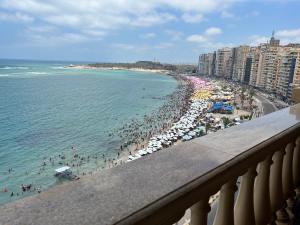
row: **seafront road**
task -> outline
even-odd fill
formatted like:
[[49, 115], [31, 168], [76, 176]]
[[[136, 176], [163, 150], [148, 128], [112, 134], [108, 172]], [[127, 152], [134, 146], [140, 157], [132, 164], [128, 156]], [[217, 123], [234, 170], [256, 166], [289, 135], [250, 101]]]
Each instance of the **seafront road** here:
[[265, 115], [276, 111], [278, 110], [276, 106], [270, 101], [265, 97], [258, 93], [254, 96], [261, 102], [263, 110], [263, 114]]

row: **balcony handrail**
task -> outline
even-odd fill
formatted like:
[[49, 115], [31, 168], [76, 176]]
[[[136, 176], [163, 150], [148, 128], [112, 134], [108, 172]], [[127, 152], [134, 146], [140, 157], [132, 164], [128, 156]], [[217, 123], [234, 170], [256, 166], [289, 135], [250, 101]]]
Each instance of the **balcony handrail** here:
[[[254, 183], [255, 174], [254, 170], [263, 171], [263, 166], [257, 170], [256, 167], [266, 161], [270, 168], [272, 162], [267, 160], [279, 151], [284, 151], [291, 143], [295, 144], [300, 135], [300, 104], [299, 104], [225, 130], [214, 133], [185, 143], [181, 143], [146, 157], [111, 169], [99, 172], [94, 175], [85, 177], [78, 181], [57, 186], [43, 193], [16, 201], [0, 207], [0, 224], [90, 224], [172, 224], [179, 220], [184, 214], [187, 209], [192, 208], [192, 224], [205, 224], [205, 216], [209, 211], [208, 198], [221, 190], [220, 201], [228, 202], [222, 193], [234, 193], [235, 180], [241, 176], [247, 181]], [[287, 185], [282, 180], [283, 192], [287, 193], [291, 191], [286, 189]], [[283, 160], [286, 165], [286, 155], [297, 154], [296, 147], [294, 152], [285, 155]], [[248, 192], [240, 190], [241, 196], [247, 197]], [[289, 174], [290, 170], [283, 168], [281, 172]], [[265, 186], [256, 181], [259, 190]], [[255, 220], [260, 221], [261, 219], [256, 212], [255, 216]], [[222, 212], [218, 212], [216, 217], [222, 217]], [[238, 217], [234, 214], [235, 221], [239, 221]], [[244, 202], [238, 198], [237, 203]], [[242, 211], [244, 206], [239, 205]], [[256, 203], [254, 209], [258, 210]], [[260, 172], [257, 178], [261, 176]]]
[[[172, 204], [176, 206], [176, 211], [172, 210], [172, 215], [181, 212], [179, 218], [183, 216], [183, 212], [199, 201], [199, 199], [211, 196], [220, 190], [221, 186], [227, 182], [232, 177], [238, 177], [245, 173], [250, 166], [254, 164], [257, 164], [265, 159], [268, 155], [272, 154], [276, 151], [278, 151], [277, 147], [286, 145], [300, 136], [300, 123], [299, 123], [263, 142], [236, 156], [225, 163], [206, 173], [201, 175], [197, 178], [189, 183], [187, 183], [173, 192], [161, 198], [159, 203], [157, 202], [153, 203], [152, 209], [148, 209], [147, 212], [143, 209], [141, 209], [142, 216], [137, 213], [133, 218], [128, 217], [123, 219], [124, 224], [133, 224], [137, 223], [142, 224], [165, 224], [161, 217], [170, 210], [165, 208], [165, 212], [163, 207], [168, 207], [172, 208]], [[178, 218], [175, 217], [173, 222], [175, 223]]]

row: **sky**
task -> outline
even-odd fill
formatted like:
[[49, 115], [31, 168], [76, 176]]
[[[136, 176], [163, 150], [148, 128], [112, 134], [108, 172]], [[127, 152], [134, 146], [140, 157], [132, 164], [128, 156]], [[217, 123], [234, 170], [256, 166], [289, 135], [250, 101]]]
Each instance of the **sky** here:
[[0, 0], [0, 58], [57, 60], [103, 62], [132, 62], [140, 60], [154, 60], [166, 63], [187, 63], [196, 64], [199, 54], [213, 51], [219, 48], [243, 45], [256, 45], [266, 42], [270, 37], [274, 29], [275, 37], [280, 39], [283, 44], [291, 42], [300, 42], [300, 0]]

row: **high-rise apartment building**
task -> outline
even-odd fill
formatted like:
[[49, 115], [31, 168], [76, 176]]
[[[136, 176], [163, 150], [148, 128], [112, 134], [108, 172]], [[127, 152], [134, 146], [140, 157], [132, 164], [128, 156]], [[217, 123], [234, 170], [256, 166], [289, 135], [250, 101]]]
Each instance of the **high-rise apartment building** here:
[[[254, 86], [255, 86], [262, 89], [265, 88], [266, 84], [266, 73], [265, 69], [266, 53], [267, 50], [269, 45], [267, 44], [263, 44], [259, 46], [260, 51], [259, 54], [258, 64], [256, 78], [256, 82]], [[256, 75], [251, 75], [254, 76]]]
[[265, 89], [270, 92], [275, 93], [276, 91], [277, 82], [278, 78], [279, 68], [281, 60], [282, 48], [277, 46], [278, 47], [273, 46], [269, 46], [267, 50], [266, 51], [266, 55], [264, 69], [264, 75], [266, 76], [266, 80]]
[[281, 56], [281, 62], [279, 67], [278, 80], [277, 84], [276, 93], [286, 100], [291, 100], [293, 88], [296, 88], [300, 86], [300, 61], [299, 63], [300, 57], [300, 48], [291, 48], [287, 47], [283, 52]]
[[251, 57], [247, 57], [246, 60], [244, 74], [242, 82], [246, 84], [249, 84], [250, 80], [251, 72], [252, 63], [252, 59]]
[[249, 53], [250, 47], [248, 46], [240, 46], [236, 48], [234, 48], [234, 50], [235, 54], [232, 60], [233, 61], [232, 65], [232, 79], [236, 81], [243, 81], [244, 79], [245, 70], [246, 60]]
[[218, 77], [229, 78], [231, 78], [232, 62], [232, 49], [230, 48], [223, 48], [221, 49], [220, 49], [216, 52], [215, 73], [214, 75]]
[[198, 71], [199, 75], [212, 76], [214, 71], [214, 57], [215, 57], [214, 53], [206, 53], [208, 54], [203, 54], [199, 56], [198, 69]]
[[261, 54], [261, 50], [260, 46], [258, 47], [252, 47], [250, 48], [248, 57], [252, 59], [251, 62], [251, 68], [249, 81], [249, 85], [254, 86], [256, 86], [257, 76], [258, 74], [260, 54]]

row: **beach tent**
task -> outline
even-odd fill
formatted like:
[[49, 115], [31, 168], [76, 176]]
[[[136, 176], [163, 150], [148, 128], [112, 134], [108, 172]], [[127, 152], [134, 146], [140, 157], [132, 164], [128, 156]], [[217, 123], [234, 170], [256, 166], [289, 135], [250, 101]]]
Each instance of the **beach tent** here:
[[63, 166], [65, 167], [61, 167], [54, 170], [58, 173], [62, 173], [65, 172], [71, 168], [67, 166]]

